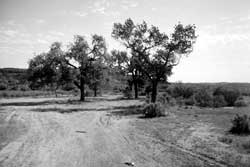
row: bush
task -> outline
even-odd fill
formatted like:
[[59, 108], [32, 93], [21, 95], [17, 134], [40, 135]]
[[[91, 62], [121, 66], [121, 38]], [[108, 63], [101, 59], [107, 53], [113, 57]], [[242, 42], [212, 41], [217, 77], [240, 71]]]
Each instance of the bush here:
[[142, 111], [145, 117], [145, 118], [149, 118], [158, 117], [165, 116], [165, 110], [163, 106], [159, 103], [150, 103], [148, 104], [144, 107]]
[[250, 141], [247, 141], [241, 144], [243, 149], [246, 150], [247, 153], [250, 153]]
[[212, 95], [208, 92], [206, 88], [201, 88], [203, 89], [198, 90], [196, 94], [195, 95], [195, 99], [197, 103], [198, 106], [203, 107], [211, 107], [213, 104], [213, 100]]
[[71, 83], [66, 83], [68, 84], [64, 84], [62, 88], [62, 90], [69, 91], [73, 91], [76, 87]]
[[247, 106], [247, 105], [246, 101], [242, 98], [240, 98], [236, 100], [234, 104], [234, 106], [239, 107], [243, 107]]
[[185, 102], [184, 98], [182, 97], [177, 97], [176, 99], [175, 97], [176, 103], [177, 105], [181, 107], [182, 106], [184, 106]]
[[220, 108], [218, 107], [223, 107], [227, 106], [227, 102], [225, 100], [224, 96], [220, 95], [217, 95], [213, 97], [213, 107]]
[[194, 95], [194, 91], [193, 88], [186, 86], [182, 83], [177, 83], [172, 89], [168, 90], [171, 94], [171, 96], [176, 97], [174, 98], [180, 97], [184, 97], [182, 98], [187, 99]]
[[228, 106], [234, 106], [235, 101], [240, 97], [240, 92], [238, 90], [234, 89], [225, 88], [221, 87], [217, 87], [219, 88], [216, 88], [213, 94], [214, 96], [219, 95], [220, 95], [224, 96], [225, 100], [226, 101]]
[[169, 103], [168, 102], [166, 96], [168, 96], [164, 93], [165, 94], [159, 94], [157, 97], [157, 102], [158, 102], [164, 105], [165, 104]]
[[174, 99], [175, 98], [171, 97], [168, 93], [164, 93], [159, 95], [158, 94], [157, 101], [158, 102], [164, 105], [172, 105], [172, 103]]
[[189, 105], [192, 106], [196, 104], [196, 101], [194, 96], [191, 96], [191, 97], [185, 100], [185, 105]]
[[26, 91], [30, 90], [28, 86], [26, 85], [21, 85], [19, 89], [22, 91]]
[[237, 114], [235, 118], [232, 121], [232, 126], [230, 130], [231, 133], [236, 134], [248, 134], [250, 133], [249, 122], [250, 118], [246, 115], [240, 116]]
[[121, 92], [123, 92], [123, 96], [128, 99], [131, 99], [132, 97], [132, 91], [127, 87]]
[[3, 83], [1, 83], [0, 86], [0, 90], [6, 90], [7, 89], [7, 85]]
[[223, 143], [230, 144], [233, 142], [233, 139], [229, 137], [225, 136], [221, 136], [223, 137], [219, 137], [218, 140]]
[[15, 85], [11, 87], [10, 90], [15, 90], [15, 91], [19, 89], [17, 85]]

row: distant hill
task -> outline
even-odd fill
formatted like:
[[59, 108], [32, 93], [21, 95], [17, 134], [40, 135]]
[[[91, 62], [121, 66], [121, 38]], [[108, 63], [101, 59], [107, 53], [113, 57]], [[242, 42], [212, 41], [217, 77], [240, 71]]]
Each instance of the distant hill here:
[[[219, 82], [217, 83], [182, 83], [186, 86], [194, 88], [209, 87], [210, 89], [214, 89], [218, 87], [222, 87], [226, 88], [235, 89], [239, 90], [243, 95], [250, 95], [250, 83], [246, 83], [226, 82]], [[163, 92], [170, 86], [173, 86], [177, 83], [170, 83], [170, 85], [168, 85], [164, 83], [162, 83], [161, 85], [160, 83], [159, 89], [162, 93]]]
[[15, 73], [20, 73], [28, 71], [26, 70], [28, 69], [16, 68], [0, 68], [0, 72], [4, 72]]
[[[19, 87], [28, 87], [27, 76], [27, 69], [15, 68], [0, 68], [0, 88], [1, 90], [1, 86], [5, 86], [7, 90], [17, 90], [21, 88]], [[221, 86], [229, 88], [237, 89], [244, 94], [246, 94], [250, 95], [250, 83], [234, 83], [224, 82], [221, 82], [217, 83], [182, 83], [189, 87], [198, 88], [205, 86], [207, 86], [213, 89], [214, 88]], [[121, 80], [118, 75], [117, 77], [116, 75], [111, 73], [112, 74], [106, 74], [109, 76], [108, 81], [104, 81], [109, 83], [107, 83], [103, 84], [103, 89], [111, 90], [109, 89], [110, 85], [113, 89], [120, 89], [124, 88], [127, 83], [125, 82], [127, 81], [121, 81]], [[170, 85], [168, 85], [165, 83], [161, 83], [159, 86], [159, 91], [164, 92], [167, 88], [168, 86], [173, 86], [177, 83], [170, 83]]]
[[0, 84], [5, 85], [6, 85], [8, 89], [16, 89], [13, 87], [16, 87], [18, 85], [23, 85], [27, 84], [27, 69], [13, 68], [0, 68]]

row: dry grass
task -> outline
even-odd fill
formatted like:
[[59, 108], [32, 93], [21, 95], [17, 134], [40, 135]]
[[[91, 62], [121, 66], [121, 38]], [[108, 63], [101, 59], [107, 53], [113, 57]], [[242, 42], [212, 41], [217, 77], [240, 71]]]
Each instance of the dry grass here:
[[[26, 97], [52, 97], [50, 96], [54, 97], [55, 95], [55, 93], [50, 91], [37, 91], [39, 90], [33, 91], [29, 91], [13, 90], [2, 90], [4, 91], [0, 91], [0, 98], [9, 98]], [[58, 96], [69, 95], [77, 95], [73, 92], [67, 91], [58, 91]]]

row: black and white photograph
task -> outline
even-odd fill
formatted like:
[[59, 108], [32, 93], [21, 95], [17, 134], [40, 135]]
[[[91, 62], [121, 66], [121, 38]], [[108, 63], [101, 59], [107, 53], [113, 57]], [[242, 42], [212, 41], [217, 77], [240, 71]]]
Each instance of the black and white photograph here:
[[0, 167], [250, 167], [250, 0], [77, 0], [0, 0]]

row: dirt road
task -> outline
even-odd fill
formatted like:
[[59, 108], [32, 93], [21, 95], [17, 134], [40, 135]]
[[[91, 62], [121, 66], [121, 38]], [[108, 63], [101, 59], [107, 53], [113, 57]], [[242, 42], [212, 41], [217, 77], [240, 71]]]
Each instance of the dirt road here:
[[[225, 166], [223, 164], [176, 146], [170, 143], [163, 143], [142, 132], [138, 131], [131, 125], [138, 120], [132, 116], [121, 116], [121, 112], [133, 108], [133, 106], [142, 104], [142, 101], [118, 100], [108, 99], [104, 100], [100, 100], [83, 103], [61, 100], [53, 101], [53, 99], [36, 99], [30, 100], [25, 99], [16, 101], [2, 101], [1, 114], [1, 128], [7, 127], [4, 135], [7, 136], [14, 132], [8, 128], [18, 128], [15, 132], [18, 136], [6, 138], [3, 147], [0, 151], [0, 166], [7, 167], [104, 167], [121, 167], [130, 166], [125, 162], [133, 162], [136, 167], [161, 167], [187, 166], [191, 161], [202, 166]], [[18, 127], [13, 127], [13, 122], [19, 122]]]

